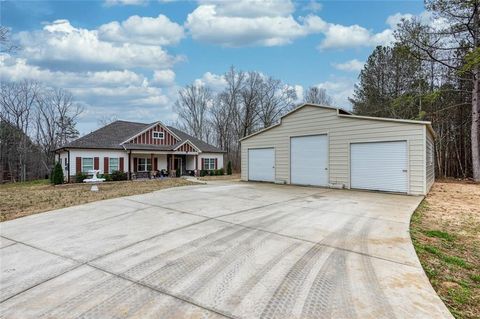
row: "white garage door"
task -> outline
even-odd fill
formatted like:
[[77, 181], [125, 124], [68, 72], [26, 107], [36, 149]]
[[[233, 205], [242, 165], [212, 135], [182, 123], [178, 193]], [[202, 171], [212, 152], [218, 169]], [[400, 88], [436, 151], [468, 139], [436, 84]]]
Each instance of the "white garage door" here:
[[328, 182], [328, 139], [326, 135], [314, 135], [316, 136], [293, 137], [291, 139], [291, 183], [294, 184], [306, 185], [327, 186]]
[[404, 140], [397, 142], [359, 143], [351, 144], [351, 187], [362, 189], [377, 190], [406, 193], [408, 189], [408, 171], [407, 144]]
[[248, 149], [248, 179], [254, 181], [261, 181], [274, 182], [275, 176], [275, 164], [274, 148], [263, 148], [261, 149]]

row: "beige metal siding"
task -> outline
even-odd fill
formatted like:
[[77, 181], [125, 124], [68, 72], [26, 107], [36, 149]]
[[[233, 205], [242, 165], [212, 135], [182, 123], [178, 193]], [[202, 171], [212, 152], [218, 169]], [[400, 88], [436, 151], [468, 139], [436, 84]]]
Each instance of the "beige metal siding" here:
[[427, 194], [434, 182], [435, 176], [435, 167], [434, 144], [434, 140], [430, 132], [427, 129], [426, 136], [426, 192]]
[[242, 141], [242, 179], [247, 181], [248, 163], [247, 158], [248, 148], [269, 147], [275, 147], [276, 180], [290, 183], [290, 137], [297, 136], [319, 134], [328, 134], [329, 142], [329, 184], [343, 184], [346, 188], [350, 188], [350, 143], [380, 141], [395, 141], [406, 140], [408, 145], [409, 161], [409, 194], [425, 194], [424, 179], [424, 125], [376, 120], [352, 118], [345, 116], [338, 116], [336, 110], [310, 106], [306, 106], [283, 118], [280, 125]]

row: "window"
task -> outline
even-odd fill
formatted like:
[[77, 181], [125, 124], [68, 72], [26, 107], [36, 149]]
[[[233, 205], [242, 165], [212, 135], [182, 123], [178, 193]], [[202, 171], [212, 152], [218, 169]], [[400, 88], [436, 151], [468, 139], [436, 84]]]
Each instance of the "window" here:
[[109, 171], [108, 173], [110, 174], [115, 171], [118, 171], [119, 169], [119, 158], [109, 158]]
[[64, 161], [64, 169], [67, 170], [68, 170], [68, 160], [65, 156]]
[[213, 158], [204, 158], [204, 162], [203, 169], [206, 170], [214, 170], [215, 168], [215, 159]]
[[93, 158], [82, 158], [82, 172], [86, 172], [85, 173], [94, 169], [94, 162]]
[[152, 134], [153, 138], [156, 139], [164, 139], [164, 133], [162, 132], [157, 131], [153, 131]]
[[152, 171], [151, 170], [152, 168], [151, 163], [151, 159], [149, 158], [138, 158], [137, 163], [137, 171], [142, 172]]

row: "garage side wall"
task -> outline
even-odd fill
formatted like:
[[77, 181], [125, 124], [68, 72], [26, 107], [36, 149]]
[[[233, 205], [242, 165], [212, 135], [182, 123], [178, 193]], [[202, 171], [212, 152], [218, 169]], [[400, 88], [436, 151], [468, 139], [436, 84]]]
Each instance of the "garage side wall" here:
[[426, 189], [426, 193], [428, 193], [434, 182], [435, 178], [435, 161], [434, 144], [434, 140], [432, 135], [428, 129], [427, 128], [426, 137]]
[[248, 180], [248, 148], [275, 147], [275, 181], [290, 183], [290, 137], [297, 136], [321, 134], [328, 134], [329, 144], [329, 183], [350, 188], [350, 143], [360, 142], [391, 141], [407, 140], [409, 161], [409, 194], [424, 194], [424, 168], [425, 144], [424, 125], [364, 119], [348, 118], [348, 116], [338, 116], [336, 110], [321, 108], [313, 106], [306, 106], [282, 119], [282, 124], [243, 141], [242, 142], [241, 174], [242, 180]]

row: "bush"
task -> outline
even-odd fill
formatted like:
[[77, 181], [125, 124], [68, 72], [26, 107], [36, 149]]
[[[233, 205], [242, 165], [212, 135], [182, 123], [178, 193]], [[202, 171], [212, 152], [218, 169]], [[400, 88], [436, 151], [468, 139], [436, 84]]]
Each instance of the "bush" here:
[[98, 178], [104, 178], [106, 182], [107, 181], [108, 182], [113, 181], [112, 176], [109, 174], [100, 174], [99, 173]]
[[51, 182], [56, 185], [65, 183], [64, 182], [64, 176], [62, 167], [60, 163], [58, 162], [57, 162], [54, 167], [52, 175]]
[[209, 173], [205, 170], [201, 170], [200, 172], [200, 176], [203, 177], [207, 175]]
[[215, 170], [210, 170], [209, 172], [209, 176], [215, 176]]
[[228, 161], [227, 168], [227, 175], [232, 175], [232, 165], [231, 161]]
[[224, 169], [222, 168], [217, 170], [217, 175], [222, 176], [224, 175]]
[[112, 181], [120, 181], [127, 180], [127, 173], [121, 171], [115, 170], [117, 171], [113, 171], [109, 176], [110, 177]]
[[176, 177], [180, 177], [181, 176], [181, 172], [180, 169], [176, 169]]
[[87, 175], [86, 174], [82, 172], [78, 172], [75, 177], [75, 182], [78, 183], [83, 183], [83, 182], [87, 177]]

